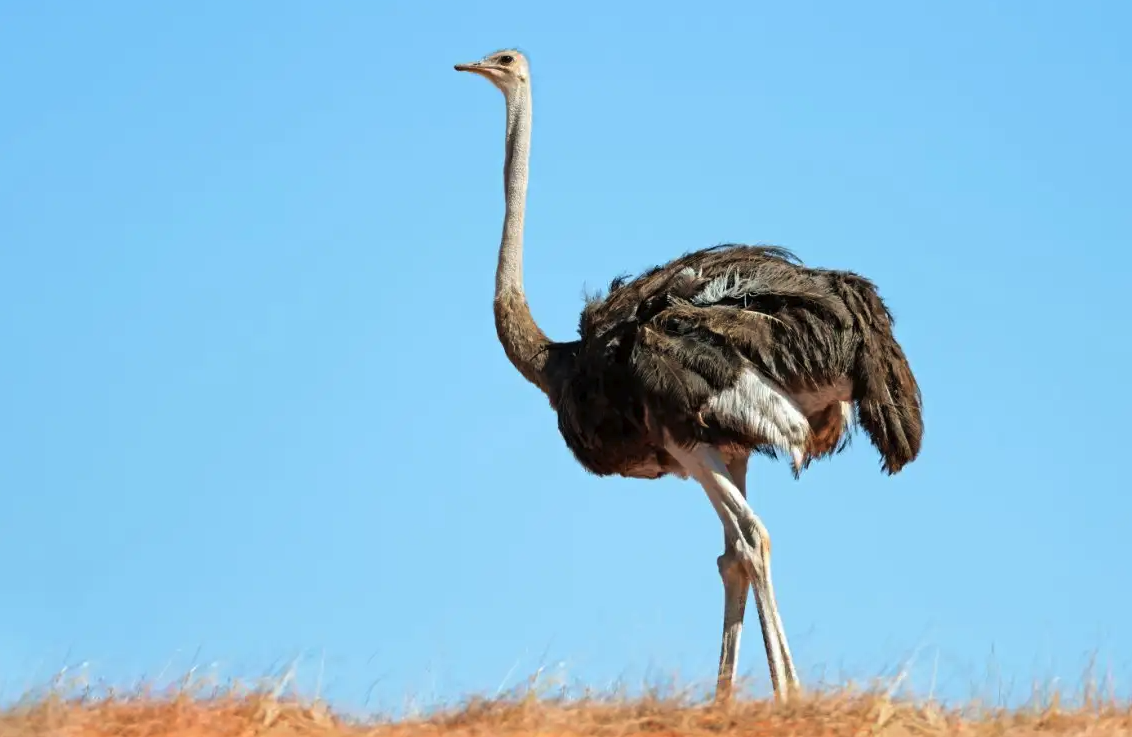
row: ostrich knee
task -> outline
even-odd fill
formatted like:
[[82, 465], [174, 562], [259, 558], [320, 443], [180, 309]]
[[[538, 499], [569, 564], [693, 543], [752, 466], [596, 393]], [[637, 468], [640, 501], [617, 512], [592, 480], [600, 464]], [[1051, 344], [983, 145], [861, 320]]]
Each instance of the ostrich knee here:
[[749, 585], [755, 581], [759, 572], [763, 570], [760, 559], [751, 545], [742, 540], [738, 540], [729, 543], [725, 552], [717, 558], [717, 567], [721, 578], [725, 586], [731, 583], [743, 582]]
[[717, 558], [717, 565], [722, 579], [727, 583], [728, 579], [742, 577], [749, 585], [757, 582], [764, 577], [770, 550], [769, 538], [764, 527], [757, 520], [743, 538], [729, 541], [725, 552]]

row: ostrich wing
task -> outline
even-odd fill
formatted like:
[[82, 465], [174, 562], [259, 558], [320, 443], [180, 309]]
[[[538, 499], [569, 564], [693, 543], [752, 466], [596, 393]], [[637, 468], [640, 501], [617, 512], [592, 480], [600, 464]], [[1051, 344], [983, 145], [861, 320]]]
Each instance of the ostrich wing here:
[[751, 368], [785, 393], [812, 391], [849, 379], [865, 426], [891, 471], [914, 457], [920, 444], [919, 391], [891, 331], [892, 319], [869, 280], [849, 272], [804, 267], [788, 250], [773, 247], [726, 245], [689, 253], [632, 279], [615, 279], [607, 295], [589, 300], [580, 315], [579, 340], [571, 352], [573, 365], [559, 392], [559, 424], [566, 441], [580, 461], [594, 473], [623, 473], [623, 467], [647, 463], [664, 443], [657, 430], [667, 428], [680, 442], [736, 442], [759, 445], [759, 438], [725, 437], [702, 416], [711, 398], [737, 385]]

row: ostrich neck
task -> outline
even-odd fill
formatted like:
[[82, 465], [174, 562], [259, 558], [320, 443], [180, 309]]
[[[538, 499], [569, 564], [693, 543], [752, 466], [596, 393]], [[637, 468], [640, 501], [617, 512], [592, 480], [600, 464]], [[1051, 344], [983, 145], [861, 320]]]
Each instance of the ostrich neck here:
[[531, 101], [529, 85], [523, 85], [507, 96], [507, 124], [505, 146], [504, 183], [506, 209], [497, 267], [494, 307], [497, 333], [508, 359], [525, 378], [546, 393], [548, 389], [545, 373], [549, 340], [534, 321], [524, 293], [522, 268], [524, 215], [527, 188], [531, 119]]

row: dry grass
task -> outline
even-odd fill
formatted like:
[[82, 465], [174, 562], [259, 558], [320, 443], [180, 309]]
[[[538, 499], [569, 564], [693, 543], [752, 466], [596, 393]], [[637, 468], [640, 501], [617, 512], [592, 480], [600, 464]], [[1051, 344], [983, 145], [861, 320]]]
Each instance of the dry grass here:
[[1132, 704], [1097, 698], [1088, 690], [1074, 707], [1062, 706], [1058, 696], [1044, 698], [1041, 704], [1015, 710], [942, 706], [929, 701], [897, 698], [885, 690], [859, 691], [847, 687], [809, 695], [785, 706], [762, 700], [742, 699], [727, 707], [717, 707], [678, 695], [649, 695], [633, 699], [609, 696], [554, 697], [527, 689], [501, 698], [473, 700], [423, 716], [398, 720], [380, 719], [357, 720], [334, 714], [321, 702], [281, 696], [278, 691], [229, 688], [207, 694], [189, 693], [184, 689], [158, 694], [141, 691], [127, 695], [85, 692], [66, 697], [57, 690], [26, 700], [0, 714], [0, 737], [55, 735], [62, 737], [199, 737], [211, 736], [376, 737], [462, 737], [466, 735], [536, 736], [646, 735], [653, 737], [684, 735], [818, 736], [849, 735], [1132, 735]]

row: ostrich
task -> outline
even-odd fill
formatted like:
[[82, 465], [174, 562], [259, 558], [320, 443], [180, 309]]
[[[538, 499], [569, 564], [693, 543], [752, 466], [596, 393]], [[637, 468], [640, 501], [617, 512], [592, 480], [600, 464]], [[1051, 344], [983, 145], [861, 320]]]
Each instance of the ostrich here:
[[502, 50], [454, 68], [484, 77], [503, 93], [506, 105], [504, 181], [505, 211], [495, 282], [494, 313], [497, 335], [509, 360], [525, 379], [543, 391], [557, 415], [560, 434], [578, 462], [593, 475], [653, 479], [670, 474], [700, 483], [724, 526], [724, 552], [716, 559], [724, 590], [723, 630], [716, 690], [716, 700], [727, 700], [732, 692], [748, 591], [753, 588], [774, 694], [782, 700], [800, 687], [772, 587], [769, 532], [746, 500], [746, 468], [752, 453], [789, 456], [795, 479], [812, 460], [838, 453], [847, 445], [855, 422], [862, 426], [882, 458], [881, 469], [892, 475], [918, 456], [922, 435], [920, 388], [892, 331], [894, 320], [872, 282], [854, 273], [806, 267], [789, 251], [777, 247], [729, 244], [693, 251], [631, 279], [616, 278], [605, 295], [588, 299], [580, 315], [579, 340], [552, 342], [534, 321], [523, 290], [522, 255], [532, 109], [529, 62], [518, 50]]

